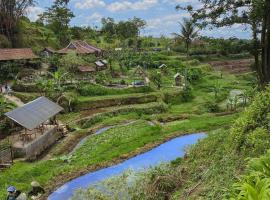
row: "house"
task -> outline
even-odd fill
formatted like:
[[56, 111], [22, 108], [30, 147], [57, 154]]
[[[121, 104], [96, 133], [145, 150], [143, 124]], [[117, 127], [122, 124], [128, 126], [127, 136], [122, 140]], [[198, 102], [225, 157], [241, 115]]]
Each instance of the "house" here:
[[96, 67], [96, 71], [101, 71], [107, 69], [107, 63], [109, 63], [105, 60], [99, 60], [95, 62]]
[[167, 74], [168, 72], [168, 68], [166, 64], [163, 64], [159, 66], [159, 68], [163, 74]]
[[137, 66], [133, 74], [134, 74], [134, 78], [135, 78], [133, 82], [132, 83], [133, 86], [142, 86], [149, 85], [150, 83], [150, 79], [149, 79], [147, 74], [144, 69], [140, 66]]
[[186, 78], [179, 73], [176, 73], [174, 76], [175, 82], [175, 86], [180, 86], [186, 84], [184, 82], [185, 80], [184, 79]]
[[167, 68], [167, 65], [165, 64], [163, 64], [159, 66], [159, 69], [162, 69]]
[[71, 52], [75, 52], [76, 54], [85, 55], [89, 54], [93, 54], [97, 57], [99, 57], [103, 55], [103, 50], [99, 48], [89, 44], [87, 42], [79, 40], [75, 41], [73, 41], [68, 44], [67, 47], [66, 47], [62, 49], [57, 51], [58, 54], [67, 54]]
[[25, 60], [29, 60], [38, 59], [39, 57], [33, 53], [33, 51], [29, 48], [7, 48], [1, 49], [0, 47], [0, 62], [10, 61]]

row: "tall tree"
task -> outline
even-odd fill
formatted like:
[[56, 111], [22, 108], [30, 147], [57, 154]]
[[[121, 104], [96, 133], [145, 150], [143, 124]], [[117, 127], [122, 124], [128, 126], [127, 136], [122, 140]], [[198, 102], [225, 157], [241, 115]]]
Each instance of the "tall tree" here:
[[68, 7], [69, 0], [56, 0], [53, 5], [44, 12], [40, 17], [40, 18], [43, 22], [45, 24], [56, 34], [59, 40], [62, 45], [66, 45], [69, 42], [71, 35], [69, 31], [69, 24], [72, 18], [75, 17], [73, 13]]
[[201, 4], [201, 8], [195, 9], [190, 5], [186, 7], [179, 5], [175, 8], [187, 10], [192, 16], [195, 22], [202, 27], [206, 27], [210, 26], [219, 27], [230, 26], [236, 24], [246, 24], [250, 26], [253, 32], [253, 37], [252, 37], [254, 45], [253, 53], [255, 58], [255, 65], [258, 76], [260, 82], [263, 87], [270, 82], [270, 11], [270, 0], [204, 0], [198, 0]]
[[175, 37], [180, 39], [184, 41], [185, 43], [186, 51], [188, 57], [189, 55], [189, 49], [192, 42], [198, 35], [198, 29], [197, 31], [196, 26], [192, 20], [187, 18], [184, 18], [182, 23], [178, 23], [180, 24], [180, 34], [174, 33]]
[[18, 23], [20, 19], [25, 13], [26, 9], [34, 4], [34, 0], [0, 0], [0, 34], [4, 35], [11, 42], [13, 46], [16, 46], [16, 41], [17, 43], [16, 36], [16, 31], [18, 27]]

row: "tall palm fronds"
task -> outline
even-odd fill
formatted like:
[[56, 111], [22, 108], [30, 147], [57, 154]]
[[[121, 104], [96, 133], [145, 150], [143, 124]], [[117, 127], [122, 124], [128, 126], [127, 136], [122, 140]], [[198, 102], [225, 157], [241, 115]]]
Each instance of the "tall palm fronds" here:
[[198, 35], [198, 29], [197, 29], [195, 24], [193, 23], [192, 19], [186, 18], [184, 18], [182, 23], [180, 22], [179, 21], [180, 29], [180, 34], [174, 33], [173, 35], [178, 39], [184, 40], [186, 49], [187, 56], [189, 56], [189, 49], [192, 42]]

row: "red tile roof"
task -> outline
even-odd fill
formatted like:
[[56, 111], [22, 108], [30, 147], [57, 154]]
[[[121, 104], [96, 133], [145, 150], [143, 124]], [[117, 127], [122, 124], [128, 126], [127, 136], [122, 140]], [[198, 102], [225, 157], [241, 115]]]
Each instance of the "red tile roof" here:
[[74, 51], [78, 54], [98, 54], [102, 53], [102, 49], [100, 49], [92, 45], [90, 45], [86, 42], [82, 41], [78, 40], [80, 41], [74, 41], [70, 43], [67, 47], [58, 51], [58, 53], [63, 54], [69, 53], [70, 52], [74, 52]]
[[30, 48], [16, 48], [10, 49], [6, 48], [4, 49], [0, 49], [0, 61], [4, 61], [15, 60], [34, 59], [39, 57], [37, 56], [36, 56]]

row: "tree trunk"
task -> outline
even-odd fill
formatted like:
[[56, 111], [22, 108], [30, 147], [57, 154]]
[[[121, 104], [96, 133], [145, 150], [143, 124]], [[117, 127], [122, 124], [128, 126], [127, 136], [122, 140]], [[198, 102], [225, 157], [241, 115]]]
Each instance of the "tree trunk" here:
[[270, 0], [266, 0], [266, 15], [267, 13], [266, 20], [266, 32], [265, 49], [265, 67], [267, 70], [267, 74], [268, 72], [267, 77], [268, 79], [267, 80], [269, 84], [270, 80], [270, 11], [269, 13], [270, 7]]
[[268, 81], [268, 76], [266, 75], [268, 75], [266, 63], [266, 54], [267, 56], [266, 51], [266, 19], [267, 19], [265, 15], [263, 18], [262, 28], [261, 39], [262, 46], [261, 61], [261, 66], [262, 72], [264, 76], [263, 82], [262, 86], [265, 87], [267, 85]]
[[270, 0], [266, 0], [265, 5], [265, 10], [263, 18], [262, 29], [261, 38], [262, 46], [261, 65], [262, 70], [264, 77], [262, 86], [265, 87], [270, 81], [270, 11], [269, 13], [270, 5]]
[[254, 64], [257, 74], [258, 78], [258, 82], [259, 81], [261, 85], [263, 84], [264, 76], [262, 72], [262, 70], [261, 66], [259, 62], [259, 46], [260, 48], [258, 37], [258, 33], [257, 35], [258, 28], [255, 20], [252, 24], [253, 40], [253, 46], [254, 48], [252, 53], [254, 57], [255, 61], [255, 64]]
[[189, 44], [190, 43], [186, 42], [186, 52], [188, 58], [189, 56]]

